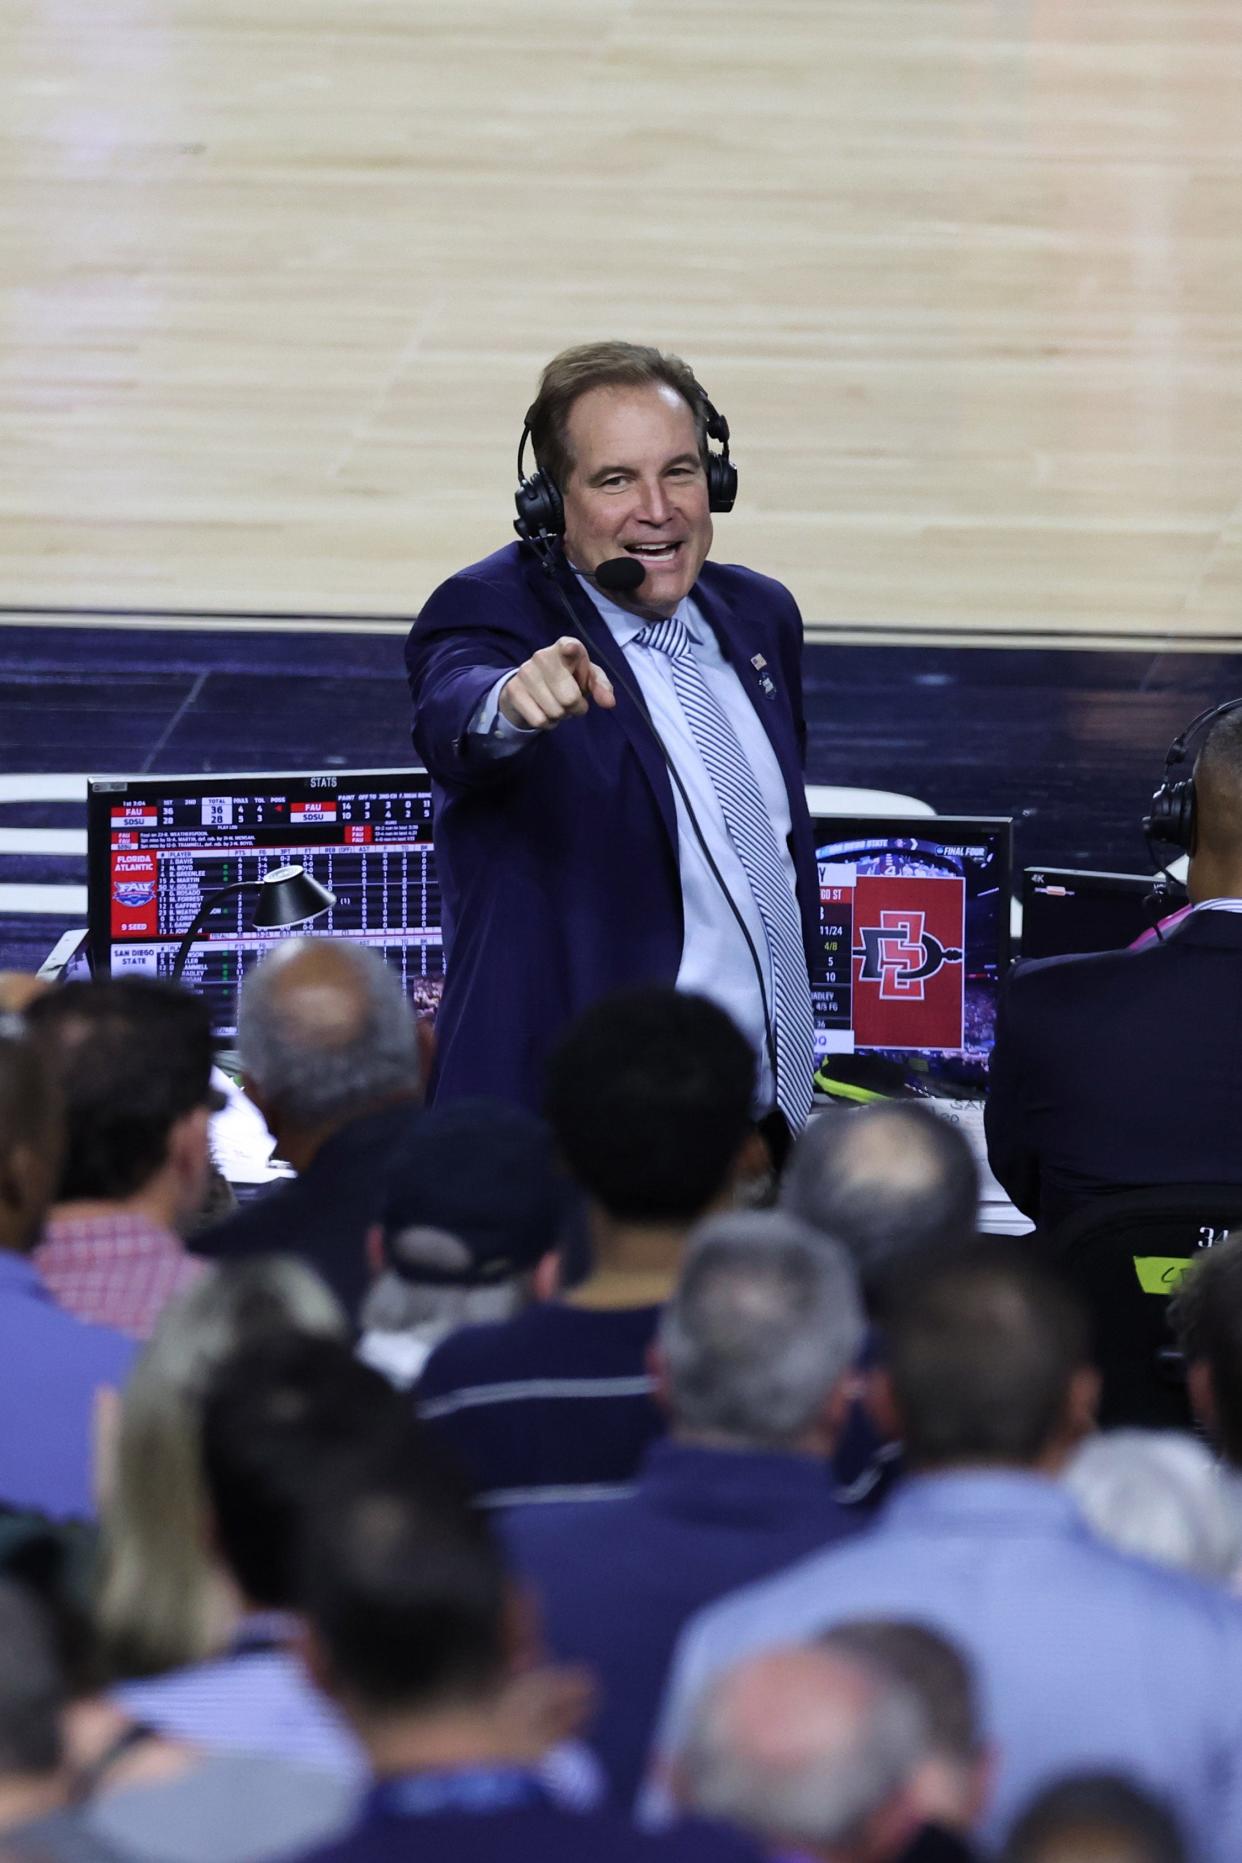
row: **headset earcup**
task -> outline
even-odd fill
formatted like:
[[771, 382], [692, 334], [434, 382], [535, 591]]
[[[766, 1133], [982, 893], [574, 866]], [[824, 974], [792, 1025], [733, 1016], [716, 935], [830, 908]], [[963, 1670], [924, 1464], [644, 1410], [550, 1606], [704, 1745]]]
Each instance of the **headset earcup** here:
[[738, 474], [736, 466], [726, 457], [713, 452], [709, 457], [707, 465], [707, 474], [709, 497], [709, 509], [714, 513], [725, 513], [731, 511], [736, 501], [738, 486]]
[[1148, 822], [1150, 834], [1156, 839], [1189, 853], [1193, 851], [1195, 830], [1195, 782], [1191, 777], [1163, 783], [1153, 796]]
[[515, 493], [516, 525], [519, 536], [528, 541], [538, 535], [561, 536], [564, 529], [564, 507], [559, 489], [543, 470], [538, 469], [521, 481]]

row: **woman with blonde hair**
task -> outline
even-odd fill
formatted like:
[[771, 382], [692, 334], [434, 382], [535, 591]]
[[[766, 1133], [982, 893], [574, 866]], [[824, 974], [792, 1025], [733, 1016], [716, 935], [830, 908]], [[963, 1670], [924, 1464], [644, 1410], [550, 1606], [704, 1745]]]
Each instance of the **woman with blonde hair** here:
[[210, 1555], [210, 1522], [201, 1463], [201, 1407], [210, 1379], [229, 1356], [269, 1335], [292, 1330], [344, 1340], [350, 1331], [343, 1311], [316, 1273], [292, 1258], [275, 1256], [217, 1268], [165, 1309], [100, 1437], [101, 1557], [97, 1618], [105, 1667], [114, 1679], [151, 1675], [199, 1662], [221, 1651], [231, 1636], [239, 1605]]

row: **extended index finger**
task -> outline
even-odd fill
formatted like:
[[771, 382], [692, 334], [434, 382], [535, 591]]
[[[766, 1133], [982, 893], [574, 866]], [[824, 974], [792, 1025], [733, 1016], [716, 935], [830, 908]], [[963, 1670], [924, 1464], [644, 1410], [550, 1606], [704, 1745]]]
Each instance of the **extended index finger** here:
[[575, 680], [582, 692], [606, 709], [614, 708], [616, 701], [612, 682], [603, 668], [593, 661], [584, 642], [571, 635], [560, 638], [554, 645], [554, 651], [560, 656], [562, 664]]
[[588, 662], [589, 694], [598, 705], [606, 709], [615, 708], [616, 698], [612, 682], [602, 668], [594, 662]]
[[584, 642], [572, 636], [563, 636], [554, 643], [553, 651], [559, 658], [562, 665], [573, 677], [582, 690], [586, 691], [590, 681], [591, 664], [589, 652]]

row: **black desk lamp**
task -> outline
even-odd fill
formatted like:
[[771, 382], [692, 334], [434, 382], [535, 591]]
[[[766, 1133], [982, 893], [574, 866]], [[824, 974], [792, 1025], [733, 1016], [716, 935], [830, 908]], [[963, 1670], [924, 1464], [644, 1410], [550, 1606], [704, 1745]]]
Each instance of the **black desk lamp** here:
[[227, 898], [253, 891], [259, 894], [251, 926], [258, 931], [286, 928], [315, 918], [336, 904], [335, 896], [307, 873], [301, 865], [293, 864], [269, 870], [260, 880], [234, 883], [218, 889], [207, 896], [180, 941], [174, 962], [171, 981], [180, 982], [193, 942], [216, 907]]

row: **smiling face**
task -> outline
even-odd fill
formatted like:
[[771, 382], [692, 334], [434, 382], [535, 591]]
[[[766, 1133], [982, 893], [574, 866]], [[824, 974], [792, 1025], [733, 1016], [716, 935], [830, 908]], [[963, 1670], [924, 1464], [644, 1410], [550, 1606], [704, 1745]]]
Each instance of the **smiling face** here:
[[670, 616], [696, 581], [713, 539], [706, 478], [694, 416], [687, 402], [671, 387], [661, 384], [641, 387], [599, 387], [582, 394], [571, 406], [565, 428], [572, 465], [563, 489], [566, 553], [574, 566], [590, 575], [605, 560], [630, 555], [643, 563], [646, 578], [627, 607]]

